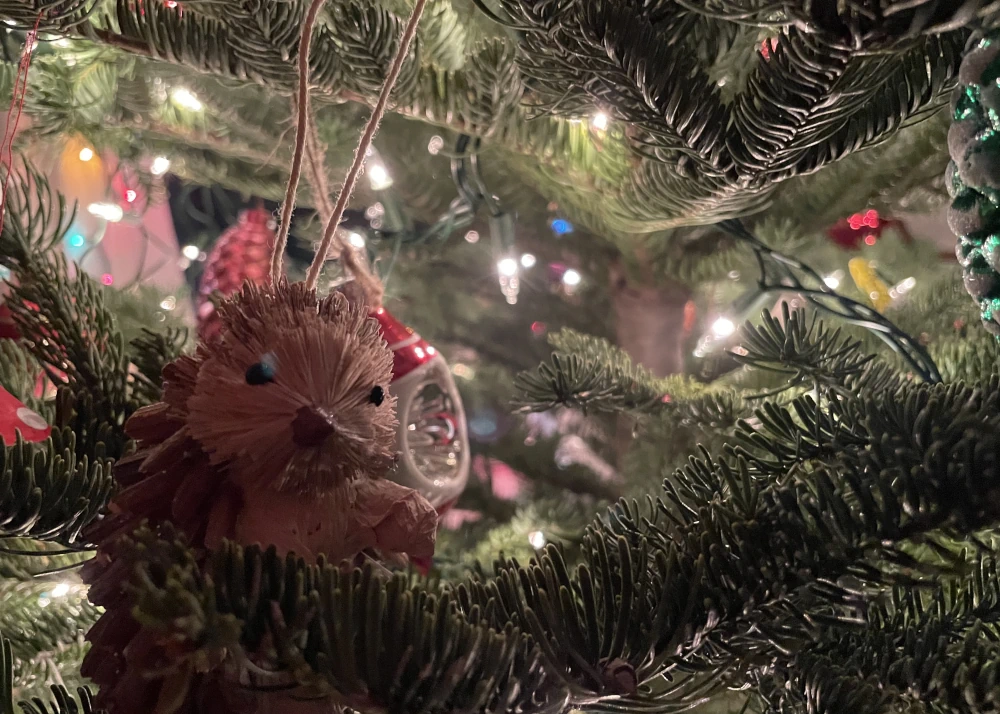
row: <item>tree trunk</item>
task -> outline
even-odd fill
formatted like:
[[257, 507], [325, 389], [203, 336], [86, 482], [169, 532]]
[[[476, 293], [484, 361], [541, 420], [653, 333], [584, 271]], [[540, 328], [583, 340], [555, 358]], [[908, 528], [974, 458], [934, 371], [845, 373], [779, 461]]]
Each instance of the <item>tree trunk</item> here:
[[658, 376], [666, 376], [680, 372], [683, 367], [683, 345], [685, 337], [685, 306], [690, 298], [690, 292], [686, 286], [675, 284], [652, 286], [637, 284], [629, 280], [620, 268], [614, 267], [612, 271], [611, 297], [616, 317], [617, 343], [636, 361]]
[[[617, 344], [635, 360], [658, 376], [668, 376], [682, 371], [684, 363], [683, 347], [685, 340], [685, 306], [691, 297], [688, 287], [675, 283], [656, 286], [639, 284], [629, 278], [619, 266], [613, 266], [611, 272], [611, 297], [616, 319]], [[616, 437], [616, 450], [620, 467], [630, 446], [635, 422], [633, 417], [624, 416], [619, 419]]]

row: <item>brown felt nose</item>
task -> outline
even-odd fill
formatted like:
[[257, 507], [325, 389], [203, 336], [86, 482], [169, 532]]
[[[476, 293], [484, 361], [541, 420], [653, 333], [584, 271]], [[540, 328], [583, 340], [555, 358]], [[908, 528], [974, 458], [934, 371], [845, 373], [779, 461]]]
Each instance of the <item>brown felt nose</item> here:
[[298, 410], [292, 422], [293, 442], [299, 447], [312, 447], [319, 446], [329, 436], [334, 432], [334, 427], [331, 417], [319, 408], [311, 406], [304, 406]]

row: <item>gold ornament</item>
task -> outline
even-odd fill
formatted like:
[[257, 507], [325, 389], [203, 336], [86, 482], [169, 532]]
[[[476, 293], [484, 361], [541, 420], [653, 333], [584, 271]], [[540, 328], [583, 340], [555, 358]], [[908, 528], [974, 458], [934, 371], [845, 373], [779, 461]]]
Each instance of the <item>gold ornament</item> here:
[[868, 299], [878, 312], [882, 312], [891, 305], [892, 299], [889, 292], [889, 288], [878, 276], [872, 262], [862, 258], [854, 258], [849, 261], [849, 269], [851, 276], [858, 288]]

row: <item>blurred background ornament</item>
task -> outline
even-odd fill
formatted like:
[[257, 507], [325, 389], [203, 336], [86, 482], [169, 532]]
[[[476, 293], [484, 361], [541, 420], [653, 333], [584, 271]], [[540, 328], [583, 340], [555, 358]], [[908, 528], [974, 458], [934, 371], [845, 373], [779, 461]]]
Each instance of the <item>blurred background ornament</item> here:
[[62, 190], [76, 199], [81, 206], [86, 206], [93, 202], [104, 201], [107, 186], [104, 162], [101, 156], [92, 145], [81, 136], [75, 135], [67, 140], [60, 156], [59, 165], [59, 183]]
[[22, 402], [4, 388], [0, 386], [0, 437], [7, 446], [16, 442], [16, 433], [20, 433], [23, 440], [30, 442], [40, 442], [47, 438], [51, 432], [51, 428], [39, 414], [25, 406]]
[[463, 405], [449, 368], [442, 355], [409, 327], [400, 322], [383, 306], [371, 313], [379, 323], [393, 353], [393, 376], [389, 391], [397, 397], [398, 435], [398, 462], [390, 477], [399, 483], [415, 489], [424, 495], [440, 513], [449, 508], [463, 491], [468, 480], [470, 460], [468, 429]]
[[862, 258], [854, 258], [849, 261], [848, 266], [852, 278], [859, 290], [879, 312], [883, 312], [888, 308], [892, 301], [889, 287], [879, 275], [873, 262]]
[[275, 238], [275, 225], [271, 214], [262, 207], [255, 207], [241, 211], [236, 224], [222, 233], [208, 257], [201, 280], [197, 300], [198, 333], [202, 340], [209, 340], [217, 334], [220, 327], [213, 298], [216, 293], [227, 297], [236, 292], [246, 280], [261, 285], [269, 284], [269, 258]]

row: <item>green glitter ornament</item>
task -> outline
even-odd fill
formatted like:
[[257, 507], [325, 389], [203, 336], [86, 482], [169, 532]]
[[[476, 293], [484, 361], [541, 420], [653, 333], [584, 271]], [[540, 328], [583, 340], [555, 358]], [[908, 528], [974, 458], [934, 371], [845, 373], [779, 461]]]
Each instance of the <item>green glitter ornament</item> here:
[[953, 201], [948, 214], [949, 227], [957, 236], [956, 255], [963, 269], [963, 279], [966, 289], [979, 305], [984, 326], [993, 334], [1000, 337], [1000, 114], [1000, 32], [994, 32], [974, 45], [963, 60], [959, 75], [960, 85], [956, 90], [952, 102], [952, 125], [949, 131], [948, 143], [951, 160], [946, 177], [946, 184]]

